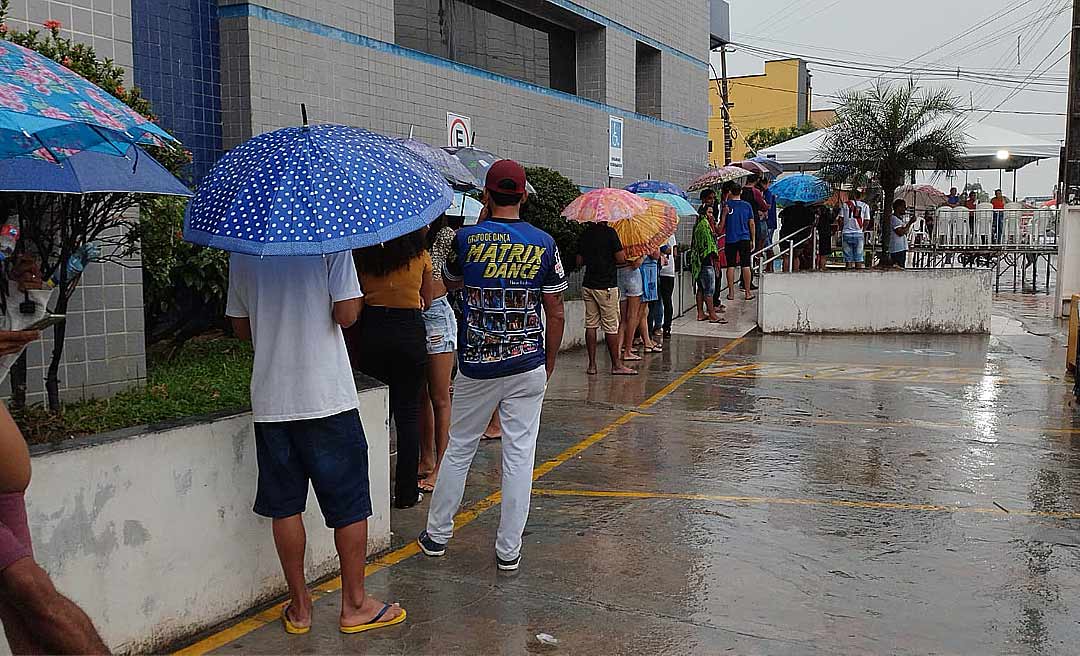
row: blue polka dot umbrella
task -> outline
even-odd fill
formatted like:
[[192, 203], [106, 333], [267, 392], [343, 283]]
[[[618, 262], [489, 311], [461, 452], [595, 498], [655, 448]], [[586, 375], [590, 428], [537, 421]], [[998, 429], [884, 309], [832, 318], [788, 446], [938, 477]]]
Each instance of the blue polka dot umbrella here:
[[327, 254], [371, 246], [411, 233], [433, 222], [452, 204], [453, 192], [437, 171], [408, 151], [394, 140], [360, 128], [334, 125], [288, 128], [260, 135], [226, 153], [205, 178], [186, 211], [183, 238], [192, 243], [255, 256], [299, 256]]

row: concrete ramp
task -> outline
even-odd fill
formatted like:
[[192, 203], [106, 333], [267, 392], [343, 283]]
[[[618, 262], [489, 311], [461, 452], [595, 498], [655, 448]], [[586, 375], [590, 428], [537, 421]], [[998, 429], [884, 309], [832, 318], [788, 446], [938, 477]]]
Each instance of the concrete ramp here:
[[880, 333], [989, 334], [991, 326], [993, 272], [981, 269], [939, 269], [877, 270], [870, 269], [765, 275], [760, 283], [758, 322], [763, 333]]

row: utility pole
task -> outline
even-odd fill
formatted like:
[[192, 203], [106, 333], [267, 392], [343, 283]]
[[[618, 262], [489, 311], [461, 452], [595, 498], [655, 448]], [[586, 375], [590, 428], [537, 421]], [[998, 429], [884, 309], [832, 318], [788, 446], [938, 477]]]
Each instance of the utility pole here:
[[724, 123], [724, 165], [729, 166], [732, 162], [732, 127], [729, 108], [729, 93], [726, 54], [726, 43], [721, 48], [721, 101], [722, 115]]
[[1062, 186], [1064, 205], [1080, 205], [1080, 0], [1074, 0], [1073, 5], [1069, 78], [1068, 107], [1066, 125], [1065, 151]]

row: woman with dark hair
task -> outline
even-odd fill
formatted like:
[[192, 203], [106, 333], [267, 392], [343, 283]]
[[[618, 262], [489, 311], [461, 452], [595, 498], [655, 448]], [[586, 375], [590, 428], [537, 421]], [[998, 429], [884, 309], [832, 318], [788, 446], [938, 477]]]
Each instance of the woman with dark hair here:
[[426, 331], [427, 361], [427, 381], [423, 389], [422, 408], [421, 456], [418, 474], [420, 491], [429, 493], [434, 491], [442, 456], [448, 444], [451, 409], [450, 387], [458, 341], [458, 324], [442, 278], [442, 271], [452, 246], [455, 233], [444, 214], [429, 228], [426, 247], [432, 262], [432, 304], [423, 313]]
[[397, 429], [397, 455], [394, 506], [408, 509], [421, 501], [417, 483], [420, 440], [420, 410], [427, 358], [425, 326], [422, 311], [432, 305], [432, 261], [425, 247], [426, 228], [382, 244], [353, 252], [357, 271], [365, 295], [359, 321], [345, 332], [346, 342], [354, 368], [386, 384], [389, 388], [390, 409]]

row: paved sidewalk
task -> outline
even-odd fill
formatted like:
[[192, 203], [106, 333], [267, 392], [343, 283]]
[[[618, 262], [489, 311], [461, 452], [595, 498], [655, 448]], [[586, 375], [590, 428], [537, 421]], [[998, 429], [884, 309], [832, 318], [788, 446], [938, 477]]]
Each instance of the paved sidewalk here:
[[995, 336], [750, 336], [736, 340], [677, 335], [642, 364], [645, 375], [633, 378], [584, 375], [584, 353], [567, 353], [549, 387], [539, 444], [536, 487], [520, 572], [506, 575], [495, 569], [493, 545], [498, 518], [499, 444], [481, 444], [451, 549], [442, 560], [419, 556], [411, 540], [423, 526], [427, 505], [393, 514], [394, 550], [370, 566], [369, 592], [407, 607], [410, 620], [400, 626], [352, 637], [338, 634], [335, 583], [316, 604], [315, 629], [308, 636], [287, 636], [268, 610], [193, 648], [192, 654], [218, 648], [222, 653], [513, 654], [1040, 654], [1073, 653], [1080, 639], [1076, 610], [1080, 603], [1080, 421], [1064, 371], [1060, 322], [1040, 318], [1039, 301], [1020, 297], [999, 302], [995, 312], [1022, 325]]

